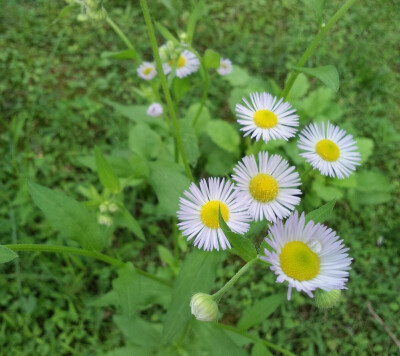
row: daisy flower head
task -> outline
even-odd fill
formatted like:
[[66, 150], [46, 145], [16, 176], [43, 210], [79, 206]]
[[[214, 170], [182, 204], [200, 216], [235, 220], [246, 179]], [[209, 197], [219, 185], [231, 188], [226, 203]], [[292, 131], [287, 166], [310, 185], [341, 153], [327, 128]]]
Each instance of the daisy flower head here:
[[147, 110], [147, 115], [151, 116], [152, 117], [157, 117], [163, 114], [163, 108], [161, 104], [156, 102], [150, 105]]
[[313, 299], [313, 293], [317, 288], [325, 291], [346, 289], [345, 284], [348, 279], [352, 259], [346, 254], [349, 249], [344, 247], [343, 240], [338, 237], [335, 231], [320, 224], [315, 224], [312, 220], [305, 224], [305, 216], [303, 212], [300, 217], [297, 211], [286, 220], [285, 224], [280, 220], [269, 229], [269, 237], [264, 239], [274, 251], [265, 250], [265, 256], [259, 257], [267, 262], [271, 263], [271, 269], [277, 276], [277, 283], [288, 281], [289, 285], [287, 298], [290, 300], [293, 286], [299, 292], [304, 291]]
[[356, 166], [360, 164], [361, 156], [357, 149], [356, 142], [351, 135], [346, 133], [343, 129], [333, 125], [328, 122], [326, 127], [324, 122], [320, 123], [313, 123], [304, 128], [300, 133], [300, 138], [298, 144], [299, 149], [305, 151], [299, 154], [306, 159], [310, 163], [314, 169], [318, 169], [322, 175], [343, 179], [350, 176], [355, 170]]
[[300, 204], [300, 197], [301, 193], [300, 189], [294, 188], [301, 185], [299, 175], [287, 161], [280, 156], [276, 154], [269, 156], [267, 152], [259, 152], [259, 161], [257, 165], [254, 155], [246, 156], [235, 166], [232, 178], [237, 184], [236, 189], [238, 193], [238, 198], [248, 209], [249, 213], [255, 221], [266, 219], [273, 222], [277, 219], [281, 219], [287, 217], [296, 205]]
[[179, 210], [177, 214], [179, 221], [178, 226], [182, 233], [189, 240], [194, 239], [194, 245], [209, 252], [214, 249], [219, 250], [220, 247], [224, 250], [231, 247], [230, 243], [219, 225], [219, 209], [224, 220], [232, 231], [243, 235], [249, 228], [250, 217], [241, 203], [236, 200], [236, 195], [232, 183], [223, 179], [215, 178], [209, 178], [208, 180], [202, 179], [197, 187], [193, 182], [188, 190], [184, 192], [185, 197], [180, 198]]
[[138, 67], [137, 72], [138, 76], [143, 79], [148, 81], [152, 79], [156, 76], [157, 72], [156, 68], [154, 64], [149, 62], [144, 62]]
[[[189, 51], [186, 49], [182, 51], [177, 60], [176, 73], [177, 78], [183, 78], [190, 75], [198, 70], [200, 62], [196, 55]], [[163, 69], [165, 74], [169, 74], [174, 66], [176, 59], [172, 59], [167, 62], [163, 64]]]
[[222, 75], [220, 76], [225, 76], [230, 74], [232, 71], [232, 63], [230, 59], [225, 59], [221, 57], [220, 61], [220, 65], [218, 69], [217, 70], [218, 74]]
[[249, 135], [257, 141], [261, 138], [267, 143], [270, 139], [283, 139], [287, 140], [295, 135], [299, 122], [299, 117], [289, 103], [283, 102], [283, 98], [279, 99], [266, 92], [259, 93], [250, 93], [250, 102], [243, 98], [245, 105], [237, 104], [235, 110], [238, 117], [238, 123], [242, 125], [241, 131], [244, 131], [244, 137]]

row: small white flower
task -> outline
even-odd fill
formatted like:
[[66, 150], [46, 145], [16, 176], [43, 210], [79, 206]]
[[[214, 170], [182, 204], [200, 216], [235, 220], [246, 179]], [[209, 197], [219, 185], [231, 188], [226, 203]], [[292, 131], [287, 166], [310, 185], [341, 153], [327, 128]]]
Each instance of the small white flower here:
[[298, 144], [299, 149], [306, 151], [299, 154], [303, 157], [311, 164], [314, 169], [317, 169], [324, 175], [341, 179], [348, 177], [355, 171], [356, 165], [360, 165], [361, 156], [357, 149], [356, 142], [350, 134], [336, 126], [333, 125], [328, 122], [327, 127], [323, 121], [322, 123], [313, 123], [304, 128], [300, 133], [300, 138]]
[[156, 76], [157, 72], [156, 68], [154, 64], [149, 62], [144, 62], [138, 67], [137, 72], [138, 76], [142, 78], [143, 79], [148, 81], [152, 79]]
[[244, 137], [249, 135], [257, 141], [261, 138], [266, 142], [272, 139], [283, 139], [287, 140], [295, 135], [299, 122], [299, 117], [289, 103], [285, 102], [281, 98], [280, 100], [267, 93], [264, 92], [260, 93], [250, 93], [251, 104], [244, 97], [243, 100], [246, 105], [236, 104], [236, 113], [239, 118], [238, 123], [242, 125], [241, 131], [244, 131]]
[[290, 167], [287, 161], [278, 155], [272, 155], [269, 157], [267, 152], [259, 152], [259, 163], [257, 164], [254, 155], [246, 156], [234, 168], [232, 178], [237, 184], [238, 198], [244, 206], [248, 207], [249, 213], [255, 221], [266, 219], [273, 222], [277, 219], [281, 219], [289, 215], [296, 205], [300, 204], [300, 198], [301, 190], [294, 188], [301, 185], [298, 173], [294, 171], [294, 167]]
[[285, 281], [289, 281], [288, 298], [290, 300], [293, 286], [299, 292], [304, 290], [312, 299], [313, 293], [317, 288], [325, 291], [346, 289], [345, 284], [348, 279], [352, 259], [347, 254], [348, 248], [344, 247], [343, 242], [333, 230], [320, 224], [316, 224], [310, 220], [306, 225], [304, 212], [299, 218], [297, 211], [289, 217], [284, 225], [280, 219], [269, 229], [269, 238], [264, 239], [274, 251], [265, 250], [266, 257], [259, 257], [263, 260], [272, 264], [271, 269], [278, 276], [276, 282], [281, 283]]
[[218, 74], [222, 75], [220, 76], [225, 76], [230, 74], [232, 71], [232, 62], [228, 59], [221, 58], [220, 61], [220, 66], [217, 70]]
[[[179, 78], [183, 78], [197, 71], [199, 67], [200, 63], [199, 59], [193, 53], [188, 50], [184, 50], [179, 56], [177, 65], [176, 70], [176, 76]], [[165, 74], [169, 74], [171, 71], [175, 63], [175, 60], [171, 60], [163, 64], [163, 69]]]
[[180, 200], [179, 210], [177, 214], [179, 221], [178, 225], [182, 233], [189, 240], [195, 238], [194, 245], [201, 249], [208, 251], [214, 249], [219, 250], [220, 246], [223, 250], [232, 247], [219, 225], [219, 209], [224, 220], [232, 231], [243, 235], [249, 228], [250, 216], [246, 213], [246, 208], [236, 200], [236, 194], [233, 188], [233, 184], [222, 179], [216, 178], [210, 178], [207, 180], [203, 178], [200, 182], [200, 190], [193, 182], [188, 190], [184, 192], [185, 198], [181, 197]]
[[163, 114], [163, 108], [161, 104], [156, 102], [157, 103], [153, 103], [148, 107], [147, 111], [147, 115], [151, 116], [152, 117], [157, 117]]

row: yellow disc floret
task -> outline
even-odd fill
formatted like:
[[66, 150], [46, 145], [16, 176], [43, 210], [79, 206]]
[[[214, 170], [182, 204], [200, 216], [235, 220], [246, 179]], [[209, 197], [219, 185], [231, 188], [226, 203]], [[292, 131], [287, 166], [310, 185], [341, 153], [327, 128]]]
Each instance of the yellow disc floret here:
[[[178, 60], [177, 68], [181, 68], [185, 66], [186, 62], [186, 58], [181, 55]], [[171, 67], [175, 64], [175, 60], [171, 60], [170, 59], [169, 64]]]
[[219, 208], [220, 208], [222, 216], [225, 222], [229, 219], [229, 211], [227, 206], [223, 202], [216, 200], [211, 200], [203, 205], [201, 209], [201, 214], [200, 212], [202, 222], [208, 227], [213, 229], [219, 228]]
[[332, 141], [328, 139], [321, 139], [316, 145], [316, 151], [320, 156], [323, 159], [327, 161], [332, 162], [336, 161], [340, 156], [340, 150], [337, 144]]
[[152, 67], [147, 67], [146, 70], [145, 68], [143, 72], [145, 74], [143, 75], [147, 75], [151, 73], [152, 69]]
[[261, 128], [272, 128], [276, 126], [278, 122], [278, 119], [275, 113], [271, 111], [267, 110], [257, 110], [254, 114], [254, 121], [257, 126]]
[[283, 271], [286, 275], [296, 280], [301, 281], [311, 280], [319, 274], [320, 265], [320, 261], [318, 255], [309, 248], [308, 245], [303, 242], [299, 241], [293, 241], [287, 243], [282, 249], [280, 255], [280, 264]]
[[279, 187], [276, 179], [269, 175], [263, 173], [259, 173], [251, 179], [250, 184], [250, 192], [253, 198], [258, 201], [263, 203], [271, 201], [275, 199], [278, 194]]

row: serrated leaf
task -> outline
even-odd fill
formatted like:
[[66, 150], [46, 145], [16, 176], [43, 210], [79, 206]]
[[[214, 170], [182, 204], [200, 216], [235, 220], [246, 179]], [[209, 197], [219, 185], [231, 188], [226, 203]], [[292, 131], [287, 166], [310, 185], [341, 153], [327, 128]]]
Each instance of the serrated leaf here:
[[0, 244], [0, 264], [6, 263], [11, 261], [18, 257], [17, 253], [16, 253], [12, 250], [4, 246], [1, 246]]
[[157, 161], [155, 162], [150, 162], [149, 165], [150, 170], [149, 177], [149, 181], [157, 195], [160, 211], [171, 216], [175, 216], [178, 209], [179, 196], [180, 198], [184, 191], [189, 187], [190, 183], [189, 179], [182, 173], [183, 171], [181, 166], [172, 162]]
[[329, 218], [333, 211], [333, 209], [336, 203], [336, 200], [333, 200], [317, 209], [314, 210], [309, 213], [306, 214], [306, 222], [313, 220], [316, 223], [322, 223], [326, 221]]
[[224, 121], [220, 120], [214, 120], [209, 122], [207, 126], [207, 134], [216, 145], [225, 150], [232, 153], [237, 152], [240, 141], [239, 135], [237, 131], [228, 123]]
[[220, 64], [220, 57], [219, 53], [216, 52], [211, 49], [207, 49], [205, 52], [204, 57], [204, 64], [206, 68], [215, 68], [213, 69], [219, 68]]
[[86, 207], [75, 200], [60, 192], [52, 190], [29, 181], [27, 183], [28, 190], [34, 202], [42, 211], [51, 224], [60, 232], [64, 235], [78, 242], [86, 249], [94, 249], [98, 250], [102, 248], [104, 244], [104, 237], [96, 220], [87, 209]]
[[95, 150], [95, 159], [97, 170], [98, 176], [103, 186], [108, 189], [114, 194], [120, 193], [121, 188], [120, 183], [118, 178], [112, 169], [110, 165], [102, 153], [96, 145]]
[[172, 294], [172, 299], [170, 304], [164, 321], [163, 340], [168, 341], [174, 340], [192, 317], [190, 309], [190, 302], [191, 298], [195, 293], [202, 292], [209, 293], [213, 285], [218, 267], [221, 262], [223, 254], [220, 252], [207, 252], [198, 250], [194, 250], [185, 258], [180, 271], [174, 283]]
[[112, 281], [113, 289], [116, 293], [124, 316], [129, 319], [134, 317], [139, 304], [140, 296], [140, 280], [139, 276], [136, 272], [134, 267], [132, 263], [128, 262], [118, 272], [119, 276]]
[[233, 248], [232, 252], [238, 255], [242, 258], [247, 262], [257, 257], [257, 252], [253, 244], [250, 240], [243, 236], [239, 234], [234, 233], [225, 222], [223, 218], [219, 208], [219, 224], [225, 235], [227, 237]]
[[198, 144], [198, 140], [193, 127], [192, 126], [190, 121], [184, 119], [179, 121], [179, 126], [181, 134], [181, 137], [185, 152], [190, 165], [195, 167], [200, 154]]
[[311, 76], [315, 77], [323, 82], [328, 87], [336, 92], [339, 88], [340, 84], [338, 71], [335, 66], [330, 65], [318, 67], [313, 68], [295, 67], [293, 69], [299, 72], [301, 72]]
[[262, 299], [257, 301], [252, 305], [244, 310], [243, 314], [238, 324], [238, 329], [246, 330], [254, 326], [259, 324], [269, 317], [286, 299], [286, 294], [276, 294]]

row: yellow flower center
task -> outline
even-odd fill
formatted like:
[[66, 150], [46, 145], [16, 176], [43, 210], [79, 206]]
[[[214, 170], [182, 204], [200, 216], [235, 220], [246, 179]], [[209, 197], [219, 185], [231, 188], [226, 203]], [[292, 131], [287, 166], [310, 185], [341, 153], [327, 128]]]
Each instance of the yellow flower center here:
[[308, 245], [303, 242], [299, 241], [293, 241], [287, 243], [282, 249], [280, 255], [280, 264], [283, 271], [286, 275], [296, 280], [301, 281], [310, 280], [317, 276], [319, 272], [320, 266], [320, 261], [318, 255], [310, 249]]
[[251, 179], [250, 184], [250, 192], [254, 199], [260, 202], [268, 202], [274, 200], [278, 194], [279, 187], [277, 181], [271, 176], [263, 173], [259, 173]]
[[[179, 58], [177, 66], [177, 68], [182, 68], [186, 63], [186, 59], [181, 55]], [[175, 64], [175, 60], [171, 60], [170, 59], [169, 64], [171, 67]]]
[[146, 75], [151, 74], [149, 73], [153, 70], [151, 69], [153, 68], [149, 67], [145, 69], [144, 69], [143, 73]]
[[213, 200], [204, 204], [201, 209], [201, 219], [204, 224], [205, 225], [210, 228], [214, 228], [215, 229], [220, 227], [219, 222], [219, 209], [220, 207], [222, 217], [226, 223], [229, 218], [229, 211], [227, 205], [222, 202], [217, 200]]
[[271, 111], [267, 110], [257, 110], [254, 114], [254, 121], [257, 126], [261, 128], [272, 128], [276, 126], [278, 122], [278, 120], [276, 114]]
[[340, 150], [337, 144], [336, 144], [332, 141], [328, 139], [321, 139], [316, 145], [316, 151], [320, 156], [323, 159], [327, 161], [332, 162], [336, 161], [340, 156]]

